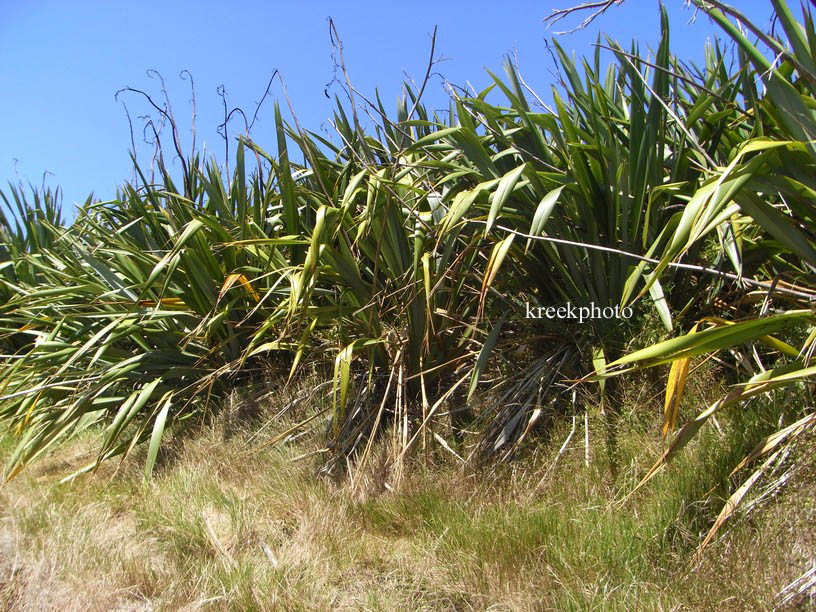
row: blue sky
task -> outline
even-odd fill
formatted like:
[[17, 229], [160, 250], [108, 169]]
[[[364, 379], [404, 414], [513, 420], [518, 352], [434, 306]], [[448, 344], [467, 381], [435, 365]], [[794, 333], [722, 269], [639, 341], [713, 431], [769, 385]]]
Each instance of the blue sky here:
[[[195, 77], [198, 144], [223, 161], [224, 142], [215, 129], [222, 120], [223, 105], [215, 90], [223, 83], [230, 107], [240, 106], [252, 113], [276, 67], [281, 72], [301, 126], [314, 131], [330, 130], [326, 120], [332, 115], [334, 103], [323, 92], [334, 76], [327, 18], [332, 16], [343, 42], [345, 59], [354, 87], [371, 96], [377, 87], [386, 106], [392, 109], [406, 75], [419, 83], [427, 65], [431, 30], [438, 25], [436, 54], [446, 59], [434, 69], [455, 84], [471, 83], [477, 90], [491, 83], [485, 67], [500, 74], [506, 53], [516, 53], [524, 79], [545, 96], [551, 87], [553, 66], [544, 43], [554, 35], [541, 21], [554, 9], [576, 4], [578, 0], [494, 2], [278, 2], [134, 2], [45, 1], [1, 3], [0, 12], [0, 190], [10, 181], [39, 184], [47, 171], [46, 183], [62, 187], [66, 209], [94, 192], [95, 198], [112, 199], [117, 185], [131, 178], [130, 133], [121, 100], [126, 101], [135, 126], [139, 161], [149, 164], [150, 149], [141, 144], [140, 116], [151, 110], [144, 100], [131, 93], [115, 101], [114, 92], [126, 86], [143, 89], [160, 101], [160, 84], [146, 75], [147, 68], [162, 73], [179, 123], [182, 147], [190, 147], [190, 83], [179, 78], [180, 71], [186, 69]], [[654, 47], [660, 30], [657, 0], [626, 0], [582, 32], [559, 37], [560, 44], [579, 55], [590, 54], [599, 30], [627, 46], [633, 38]], [[705, 40], [718, 33], [702, 13], [689, 25], [693, 13], [682, 0], [665, 0], [672, 19], [672, 50], [682, 58], [700, 60]], [[272, 99], [287, 107], [277, 80], [253, 130], [253, 137], [262, 147], [275, 151]], [[740, 9], [761, 26], [768, 25], [772, 6], [765, 0], [740, 1]], [[429, 109], [447, 107], [441, 77], [433, 77], [423, 98]], [[231, 136], [238, 134], [239, 122], [230, 123]], [[328, 92], [343, 95], [336, 84]], [[575, 17], [564, 25], [577, 25]]]

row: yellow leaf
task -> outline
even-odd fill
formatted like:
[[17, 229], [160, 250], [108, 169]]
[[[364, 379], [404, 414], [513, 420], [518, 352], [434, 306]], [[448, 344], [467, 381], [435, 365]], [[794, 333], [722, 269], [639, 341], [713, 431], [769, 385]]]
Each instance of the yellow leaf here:
[[219, 293], [218, 300], [220, 301], [228, 290], [237, 282], [240, 282], [243, 287], [247, 292], [256, 302], [260, 300], [260, 296], [251, 284], [249, 280], [245, 275], [238, 273], [234, 273], [229, 275], [228, 275]]
[[154, 300], [140, 300], [138, 303], [139, 306], [146, 307], [154, 307], [160, 304], [161, 306], [170, 307], [175, 307], [186, 308], [186, 303], [180, 298], [161, 298], [158, 302]]
[[[690, 358], [682, 358], [673, 361], [671, 367], [667, 383], [665, 400], [664, 405], [664, 416], [662, 434], [664, 438], [673, 430], [676, 424], [679, 411], [679, 406], [683, 395], [690, 362]], [[698, 324], [694, 324], [690, 333], [695, 333], [697, 329]]]

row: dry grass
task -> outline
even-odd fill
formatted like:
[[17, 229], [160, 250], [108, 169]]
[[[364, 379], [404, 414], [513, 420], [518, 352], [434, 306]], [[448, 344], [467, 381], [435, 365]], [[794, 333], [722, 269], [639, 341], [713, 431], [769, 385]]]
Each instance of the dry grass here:
[[[727, 492], [725, 475], [758, 434], [777, 423], [747, 420], [747, 411], [722, 422], [723, 436], [711, 427], [676, 464], [625, 506], [615, 504], [659, 451], [658, 418], [643, 394], [629, 389], [641, 408], [621, 411], [619, 449], [622, 471], [613, 482], [601, 446], [602, 424], [598, 415], [590, 419], [591, 463], [584, 465], [583, 435], [577, 435], [542, 481], [569, 430], [569, 422], [558, 424], [543, 447], [529, 459], [479, 474], [435, 458], [432, 466], [413, 457], [399, 475], [389, 466], [389, 444], [381, 442], [365, 473], [339, 483], [316, 477], [314, 459], [291, 460], [318, 447], [308, 435], [287, 446], [261, 447], [258, 438], [227, 419], [174, 442], [152, 481], [144, 482], [139, 456], [102, 466], [96, 474], [57, 486], [56, 476], [87, 462], [93, 439], [80, 439], [0, 489], [0, 601], [7, 610], [668, 610], [759, 609], [770, 606], [775, 592], [800, 574], [814, 549], [813, 462], [772, 502], [736, 523], [711, 549], [703, 566], [689, 572], [687, 561]], [[261, 409], [261, 421], [275, 414], [274, 405]], [[286, 425], [264, 428], [263, 440]]]

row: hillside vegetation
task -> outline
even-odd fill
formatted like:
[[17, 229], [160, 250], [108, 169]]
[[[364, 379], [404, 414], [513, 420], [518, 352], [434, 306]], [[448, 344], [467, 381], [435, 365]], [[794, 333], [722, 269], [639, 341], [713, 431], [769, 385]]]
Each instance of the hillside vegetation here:
[[[650, 53], [600, 40], [594, 56], [575, 61], [554, 43], [560, 79], [547, 106], [510, 62], [483, 92], [453, 91], [448, 113], [428, 115], [419, 90], [407, 85], [394, 113], [349, 88], [349, 106], [337, 100], [335, 142], [285, 122], [277, 105], [274, 151], [242, 134], [230, 170], [181, 147], [170, 105], [155, 107], [172, 129], [172, 146], [159, 147], [149, 169], [134, 162], [137, 181], [124, 184], [113, 201], [87, 201], [66, 224], [55, 191], [9, 188], [0, 224], [0, 418], [7, 429], [6, 491], [37, 488], [27, 467], [64, 482], [18, 512], [6, 497], [7, 515], [47, 553], [59, 529], [121, 529], [134, 557], [155, 546], [157, 566], [137, 577], [126, 559], [106, 589], [136, 588], [142, 598], [175, 607], [198, 598], [227, 605], [270, 606], [254, 585], [259, 570], [289, 607], [335, 607], [332, 591], [348, 606], [393, 607], [409, 591], [418, 607], [533, 606], [536, 589], [562, 589], [568, 599], [544, 600], [557, 609], [616, 605], [629, 610], [642, 594], [654, 609], [672, 609], [678, 593], [700, 580], [683, 563], [705, 564], [705, 549], [754, 484], [789, 480], [811, 469], [816, 324], [816, 36], [808, 8], [799, 22], [784, 0], [772, 0], [778, 24], [768, 35], [724, 4], [695, 0], [731, 42], [706, 46], [704, 67], [689, 66], [671, 53], [668, 18], [661, 8], [661, 43]], [[784, 583], [759, 596], [742, 582], [688, 605], [720, 609], [729, 596], [767, 604]], [[583, 320], [530, 316], [560, 309], [628, 313]], [[349, 587], [342, 566], [360, 574], [371, 563], [372, 586]], [[107, 554], [100, 550], [54, 549], [63, 562]], [[790, 581], [809, 569], [806, 556], [775, 578]], [[223, 445], [208, 441], [218, 422], [226, 422]], [[83, 460], [44, 458], [74, 447]], [[438, 566], [457, 574], [441, 581], [427, 572]], [[75, 493], [100, 501], [72, 507]], [[182, 161], [178, 177], [168, 170], [171, 155]], [[294, 449], [304, 473], [286, 463]], [[318, 563], [337, 564], [315, 579]], [[518, 580], [531, 567], [536, 581]], [[370, 117], [364, 129], [357, 105]], [[268, 525], [282, 520], [280, 537]], [[261, 497], [281, 506], [265, 509]]]

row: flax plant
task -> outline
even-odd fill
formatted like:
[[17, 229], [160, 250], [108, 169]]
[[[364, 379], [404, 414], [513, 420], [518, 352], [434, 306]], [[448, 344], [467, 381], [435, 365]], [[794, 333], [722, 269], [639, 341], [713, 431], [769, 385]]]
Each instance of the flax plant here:
[[151, 472], [165, 427], [204, 413], [213, 400], [224, 397], [228, 379], [232, 385], [258, 365], [247, 361], [242, 352], [261, 323], [283, 318], [292, 249], [305, 240], [282, 235], [280, 206], [268, 200], [266, 187], [257, 175], [249, 187], [244, 183], [243, 148], [239, 148], [236, 174], [228, 190], [214, 167], [200, 171], [191, 200], [177, 193], [166, 173], [164, 185], [125, 186], [115, 201], [85, 204], [70, 227], [43, 226], [55, 237], [50, 247], [15, 253], [13, 267], [36, 270], [36, 278], [18, 276], [3, 285], [11, 292], [0, 313], [3, 328], [27, 335], [32, 341], [6, 360], [0, 373], [3, 417], [20, 440], [9, 464], [9, 477], [56, 442], [93, 424], [105, 425], [99, 460], [126, 452], [139, 442], [151, 440], [146, 469]]
[[[773, 389], [810, 382], [816, 374], [812, 359], [816, 337], [816, 286], [813, 275], [816, 265], [816, 242], [813, 174], [816, 115], [813, 111], [816, 76], [816, 35], [809, 7], [803, 6], [803, 22], [797, 22], [786, 0], [771, 1], [780, 26], [776, 36], [766, 34], [734, 8], [719, 2], [695, 2], [735, 41], [740, 65], [734, 79], [739, 107], [726, 119], [724, 139], [731, 147], [722, 163], [709, 166], [693, 190], [668, 241], [656, 246], [660, 261], [653, 267], [647, 286], [709, 237], [716, 236], [722, 259], [733, 266], [737, 283], [745, 282], [744, 301], [762, 304], [736, 320], [708, 316], [698, 321], [688, 333], [637, 351], [595, 370], [601, 380], [632, 370], [672, 363], [666, 395], [664, 434], [673, 433], [669, 445], [637, 487], [643, 486], [696, 435], [702, 426], [718, 412]], [[751, 356], [739, 363], [750, 372], [726, 396], [719, 398], [674, 433], [682, 392], [688, 373], [688, 360], [696, 355], [731, 353]], [[784, 446], [806, 431], [814, 416], [811, 408], [802, 407], [801, 419], [762, 441], [734, 472], [763, 456], [776, 457]], [[764, 470], [762, 466], [750, 475], [727, 503], [697, 552], [706, 546]], [[795, 346], [783, 341], [798, 337]], [[751, 126], [748, 135], [740, 126]], [[754, 44], [746, 34], [758, 39]]]
[[[9, 477], [60, 440], [92, 425], [103, 431], [97, 462], [148, 443], [146, 474], [154, 469], [165, 430], [201, 420], [234, 388], [273, 363], [291, 381], [308, 362], [330, 376], [327, 468], [339, 471], [352, 456], [364, 466], [376, 435], [391, 423], [400, 458], [417, 447], [437, 446], [464, 460], [463, 431], [489, 371], [508, 405], [475, 414], [482, 438], [471, 450], [508, 458], [539, 424], [570, 404], [562, 381], [594, 366], [603, 381], [624, 368], [674, 363], [665, 429], [672, 430], [692, 357], [760, 339], [789, 360], [759, 371], [742, 390], [682, 429], [667, 458], [716, 410], [770, 387], [810, 377], [814, 334], [795, 348], [774, 335], [814, 323], [807, 298], [814, 293], [813, 174], [813, 25], [795, 23], [784, 1], [774, 1], [786, 38], [762, 40], [781, 60], [772, 66], [714, 3], [700, 3], [737, 43], [739, 60], [734, 71], [718, 44], [707, 47], [703, 68], [687, 67], [671, 54], [668, 18], [660, 11], [661, 39], [654, 54], [599, 40], [592, 57], [579, 63], [554, 44], [561, 80], [550, 109], [526, 85], [514, 65], [477, 95], [453, 94], [446, 119], [426, 113], [419, 92], [408, 85], [392, 116], [378, 99], [364, 101], [375, 126], [362, 127], [350, 83], [351, 108], [337, 103], [334, 141], [285, 122], [275, 106], [276, 150], [241, 136], [232, 175], [190, 152], [181, 191], [160, 161], [157, 183], [148, 180], [134, 160], [139, 181], [124, 185], [112, 202], [86, 202], [70, 225], [61, 221], [52, 193], [35, 191], [31, 203], [15, 188], [4, 202], [17, 218], [0, 217], [0, 323], [4, 355], [0, 370], [0, 416], [20, 440], [6, 472]], [[678, 336], [643, 352], [622, 356], [628, 326], [604, 321], [579, 332], [524, 321], [524, 304], [544, 305], [654, 308], [667, 332]], [[790, 312], [755, 315], [747, 321], [710, 317], [711, 298], [757, 297], [799, 299]], [[512, 346], [533, 345], [531, 360], [507, 375], [500, 367]]]

